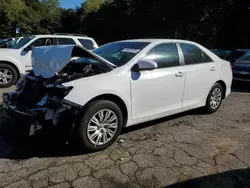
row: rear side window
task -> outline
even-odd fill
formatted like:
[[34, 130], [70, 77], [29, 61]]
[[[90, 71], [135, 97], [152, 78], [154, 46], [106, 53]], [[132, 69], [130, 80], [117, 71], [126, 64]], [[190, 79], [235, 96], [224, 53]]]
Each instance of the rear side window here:
[[183, 43], [179, 45], [181, 46], [183, 53], [186, 66], [187, 65], [203, 63], [212, 62], [212, 59], [204, 52], [201, 49], [194, 45], [190, 44], [185, 44]]
[[93, 50], [94, 49], [94, 45], [92, 41], [87, 39], [78, 39], [78, 40], [81, 44], [81, 45], [89, 50]]
[[239, 59], [241, 61], [250, 61], [250, 53], [248, 53], [246, 54]]
[[233, 62], [239, 59], [240, 58], [244, 57], [246, 53], [247, 55], [247, 52], [242, 51], [237, 51], [237, 50], [233, 52], [231, 57], [230, 60], [232, 62]]
[[58, 45], [72, 45], [76, 44], [74, 40], [70, 38], [58, 38]]
[[179, 57], [177, 49], [176, 44], [172, 43], [164, 43], [166, 44], [161, 44], [155, 47], [148, 52], [144, 58], [144, 59], [148, 59], [152, 60], [156, 62], [158, 66], [158, 68], [165, 68], [170, 67], [179, 66]]

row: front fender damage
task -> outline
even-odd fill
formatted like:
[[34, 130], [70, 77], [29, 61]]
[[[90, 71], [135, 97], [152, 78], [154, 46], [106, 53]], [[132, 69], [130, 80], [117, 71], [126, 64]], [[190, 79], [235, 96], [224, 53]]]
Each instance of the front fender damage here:
[[[68, 135], [72, 133], [76, 124], [81, 116], [79, 114], [82, 110], [82, 106], [73, 103], [64, 99], [73, 88], [72, 86], [67, 87], [64, 84], [72, 81], [110, 72], [116, 67], [113, 64], [108, 62], [95, 54], [83, 48], [76, 46], [53, 46], [49, 47], [40, 47], [32, 49], [32, 64], [33, 70], [21, 78], [16, 85], [17, 91], [3, 94], [3, 101], [5, 109], [16, 122], [22, 122], [17, 124], [18, 126], [22, 126], [22, 129], [26, 131], [29, 136], [32, 136], [45, 130], [51, 128], [58, 128], [58, 131]], [[92, 88], [84, 88], [84, 90], [90, 89]]]

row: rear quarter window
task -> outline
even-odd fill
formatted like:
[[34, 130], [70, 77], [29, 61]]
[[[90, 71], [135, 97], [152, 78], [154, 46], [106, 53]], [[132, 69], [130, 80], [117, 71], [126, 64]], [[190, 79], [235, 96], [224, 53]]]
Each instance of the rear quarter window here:
[[94, 49], [94, 45], [92, 41], [88, 39], [78, 39], [78, 40], [81, 44], [81, 45], [89, 50], [93, 50]]
[[213, 60], [204, 52], [197, 46], [192, 44], [188, 44], [182, 43], [180, 45], [183, 52], [185, 63], [187, 65], [197, 64], [204, 63], [212, 62]]
[[76, 44], [74, 40], [70, 38], [58, 38], [58, 45], [72, 45]]

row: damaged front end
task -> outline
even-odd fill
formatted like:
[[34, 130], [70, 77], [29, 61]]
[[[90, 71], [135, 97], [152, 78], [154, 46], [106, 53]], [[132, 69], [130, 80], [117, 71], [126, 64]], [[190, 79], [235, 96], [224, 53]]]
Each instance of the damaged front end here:
[[25, 79], [25, 85], [22, 89], [15, 92], [8, 93], [4, 93], [3, 96], [4, 107], [9, 115], [16, 121], [21, 122], [27, 126], [29, 126], [29, 137], [34, 135], [43, 129], [55, 127], [59, 126], [65, 130], [70, 130], [74, 125], [75, 121], [74, 121], [81, 109], [81, 106], [70, 102], [63, 99], [70, 91], [73, 87], [65, 87], [61, 85], [46, 85], [38, 78], [31, 75]]
[[[78, 119], [77, 118], [83, 107], [66, 100], [64, 98], [73, 88], [72, 86], [66, 87], [63, 84], [74, 80], [99, 74], [108, 72], [112, 70], [112, 66], [107, 65], [103, 63], [84, 49], [77, 47], [65, 47], [64, 52], [61, 48], [51, 47], [49, 51], [47, 48], [37, 50], [40, 51], [38, 55], [35, 52], [35, 58], [33, 55], [33, 71], [21, 78], [16, 86], [17, 88], [15, 92], [7, 93], [3, 93], [3, 105], [7, 112], [15, 121], [22, 122], [26, 125], [27, 129], [28, 135], [32, 136], [48, 128], [59, 128], [63, 133], [70, 134], [73, 130]], [[54, 57], [59, 56], [54, 52], [59, 50], [62, 53], [66, 54], [64, 59], [60, 58], [59, 60]], [[41, 61], [43, 55], [47, 61]], [[74, 56], [74, 51], [77, 51]]]

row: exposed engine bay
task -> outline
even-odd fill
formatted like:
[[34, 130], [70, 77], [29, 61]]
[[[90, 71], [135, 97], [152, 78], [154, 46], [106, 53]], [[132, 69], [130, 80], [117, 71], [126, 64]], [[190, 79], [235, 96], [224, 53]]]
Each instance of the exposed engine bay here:
[[[64, 100], [64, 97], [74, 88], [64, 86], [63, 83], [69, 82], [74, 80], [109, 72], [114, 69], [112, 67], [106, 64], [88, 54], [88, 58], [86, 58], [86, 50], [83, 51], [83, 55], [81, 57], [81, 49], [78, 49], [77, 58], [71, 53], [71, 59], [68, 63], [64, 63], [62, 68], [61, 64], [55, 68], [60, 68], [60, 72], [54, 72], [53, 75], [46, 78], [42, 75], [37, 76], [39, 71], [42, 73], [41, 69], [34, 70], [20, 79], [16, 86], [17, 88], [15, 92], [7, 93], [3, 94], [3, 98], [4, 106], [8, 113], [17, 120], [28, 122], [29, 126], [29, 136], [34, 135], [44, 128], [52, 126], [63, 126], [66, 128], [66, 132], [70, 132], [76, 122], [76, 117], [80, 112], [82, 107], [80, 105]], [[50, 62], [48, 60], [48, 66], [50, 66]], [[74, 47], [72, 51], [74, 51]]]
[[95, 75], [108, 72], [112, 70], [111, 68], [103, 64], [99, 63], [88, 63], [85, 58], [80, 58], [76, 60], [72, 60], [57, 76], [55, 82], [57, 84], [65, 83], [67, 82], [81, 78]]

